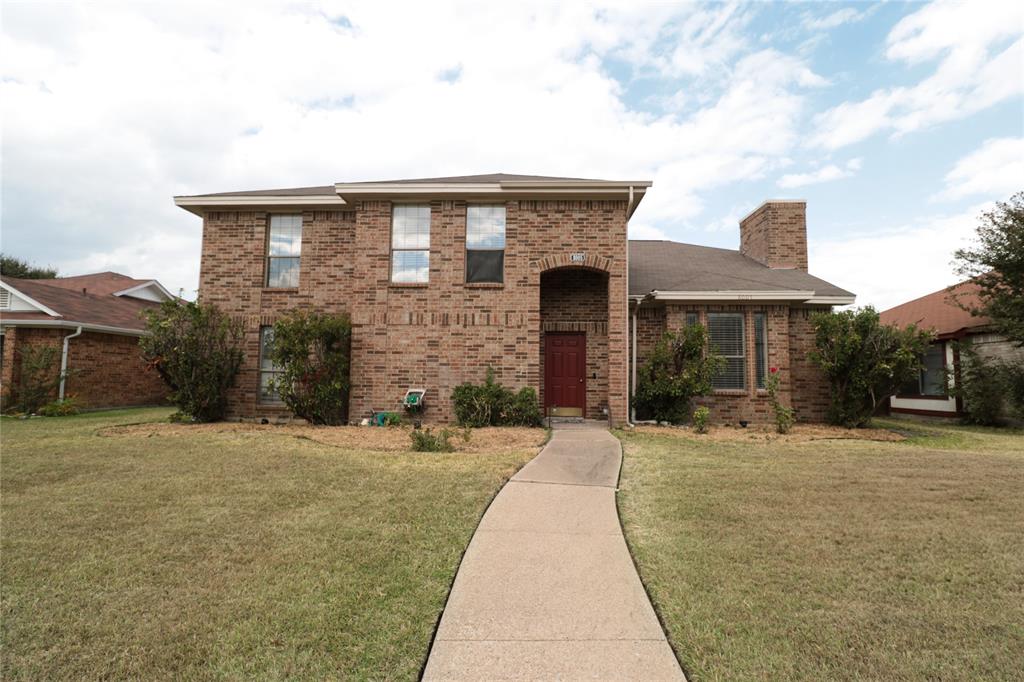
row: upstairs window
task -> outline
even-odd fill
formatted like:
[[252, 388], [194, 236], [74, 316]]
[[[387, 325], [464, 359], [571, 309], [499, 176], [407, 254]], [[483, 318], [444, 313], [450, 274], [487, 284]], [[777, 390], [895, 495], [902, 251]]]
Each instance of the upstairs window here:
[[707, 317], [709, 338], [711, 345], [725, 360], [725, 367], [713, 380], [712, 384], [715, 389], [744, 389], [746, 385], [745, 368], [746, 370], [744, 316], [740, 313], [708, 313]]
[[281, 401], [274, 383], [282, 374], [281, 370], [271, 360], [274, 342], [274, 328], [269, 326], [260, 327], [259, 381], [259, 399], [260, 403], [280, 404]]
[[391, 282], [396, 283], [427, 283], [429, 279], [430, 217], [430, 205], [395, 204], [392, 211], [392, 259]]
[[767, 357], [766, 326], [766, 314], [760, 313], [754, 313], [753, 319], [754, 323], [755, 343], [755, 358], [756, 380], [756, 387], [760, 389], [766, 388]]
[[297, 288], [299, 283], [300, 260], [302, 229], [302, 215], [271, 215], [268, 232], [267, 249], [266, 286], [270, 288]]
[[467, 210], [466, 247], [466, 283], [503, 283], [503, 275], [506, 215], [504, 206], [492, 205], [468, 205]]

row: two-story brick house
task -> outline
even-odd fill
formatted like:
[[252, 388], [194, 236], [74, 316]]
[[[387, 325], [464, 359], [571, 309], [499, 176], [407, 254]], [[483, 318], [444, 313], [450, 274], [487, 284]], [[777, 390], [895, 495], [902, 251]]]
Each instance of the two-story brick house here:
[[427, 420], [451, 419], [450, 391], [462, 381], [481, 382], [489, 366], [508, 387], [534, 386], [550, 413], [628, 421], [632, 361], [640, 362], [661, 330], [697, 319], [708, 325], [719, 346], [730, 352], [729, 370], [711, 402], [721, 419], [764, 419], [768, 407], [758, 386], [764, 362], [793, 370], [783, 389], [806, 420], [821, 417], [825, 385], [804, 357], [811, 336], [807, 312], [854, 300], [851, 294], [808, 275], [803, 202], [769, 202], [742, 223], [743, 248], [736, 252], [664, 242], [628, 242], [626, 223], [652, 184], [645, 181], [610, 181], [496, 174], [175, 197], [176, 204], [204, 218], [199, 297], [245, 320], [247, 361], [231, 397], [231, 414], [240, 417], [280, 415], [284, 410], [266, 386], [275, 373], [263, 350], [272, 340], [270, 326], [283, 312], [295, 308], [348, 312], [353, 320], [351, 419], [361, 418], [374, 409], [394, 408], [409, 387], [427, 388]]

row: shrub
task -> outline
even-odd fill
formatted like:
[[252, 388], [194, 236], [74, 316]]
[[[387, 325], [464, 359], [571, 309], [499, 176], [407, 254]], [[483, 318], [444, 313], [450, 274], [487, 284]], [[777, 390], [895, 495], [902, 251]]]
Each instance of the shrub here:
[[241, 349], [242, 329], [241, 322], [230, 317], [214, 305], [189, 302], [167, 301], [155, 310], [145, 311], [146, 325], [149, 334], [140, 340], [143, 357], [155, 368], [171, 390], [170, 401], [193, 422], [210, 422], [222, 419], [227, 408], [227, 391], [233, 385], [244, 357]]
[[447, 429], [441, 429], [439, 433], [434, 434], [431, 428], [415, 429], [410, 432], [410, 436], [412, 441], [412, 450], [419, 452], [452, 452], [455, 448], [450, 442], [451, 432]]
[[17, 346], [16, 357], [19, 367], [13, 398], [14, 410], [28, 414], [39, 412], [42, 407], [52, 400], [58, 388], [61, 378], [58, 363], [60, 349], [53, 345], [28, 345]]
[[531, 388], [525, 387], [515, 394], [495, 381], [493, 369], [488, 368], [484, 382], [481, 386], [466, 382], [456, 387], [452, 393], [453, 406], [457, 421], [461, 426], [476, 427], [509, 425], [526, 426], [539, 426], [542, 422], [542, 414], [535, 391]]
[[692, 416], [693, 422], [693, 427], [696, 433], [705, 434], [709, 432], [710, 415], [710, 411], [708, 407], [704, 406], [699, 406], [694, 412]]
[[958, 343], [960, 361], [959, 374], [959, 381], [948, 382], [952, 384], [950, 394], [963, 399], [964, 421], [971, 424], [993, 426], [1001, 424], [1004, 402], [1004, 397], [1010, 386], [1001, 363], [987, 360], [979, 355], [970, 343]]
[[636, 407], [647, 418], [681, 424], [689, 413], [693, 397], [710, 393], [712, 389], [712, 379], [724, 366], [724, 359], [708, 350], [707, 333], [702, 325], [687, 325], [677, 333], [666, 332], [658, 342], [639, 372], [635, 400]]
[[327, 314], [299, 311], [293, 311], [275, 323], [273, 333], [273, 346], [270, 352], [271, 361], [282, 372], [273, 384], [280, 398], [294, 414], [314, 424], [340, 425], [347, 421], [350, 361], [351, 327], [347, 314]]
[[902, 329], [881, 324], [878, 313], [870, 306], [861, 309], [816, 314], [813, 318], [816, 348], [808, 355], [823, 371], [829, 381], [830, 401], [828, 416], [830, 423], [850, 428], [865, 426], [872, 416], [902, 384], [912, 379], [921, 367], [921, 358], [932, 334], [910, 325]]
[[382, 423], [381, 425], [386, 427], [399, 426], [402, 424], [402, 415], [396, 412], [385, 412], [382, 416]]
[[55, 417], [70, 416], [79, 414], [80, 410], [77, 400], [72, 397], [65, 397], [67, 398], [55, 400], [45, 405], [39, 409], [39, 414], [49, 417]]
[[773, 408], [777, 432], [784, 435], [790, 431], [796, 420], [795, 412], [793, 408], [782, 404], [778, 397], [778, 393], [781, 381], [778, 368], [771, 367], [766, 382], [766, 386], [770, 399]]
[[1007, 395], [1017, 417], [1024, 420], [1024, 363], [1018, 363], [1002, 362], [1001, 367], [1006, 385]]

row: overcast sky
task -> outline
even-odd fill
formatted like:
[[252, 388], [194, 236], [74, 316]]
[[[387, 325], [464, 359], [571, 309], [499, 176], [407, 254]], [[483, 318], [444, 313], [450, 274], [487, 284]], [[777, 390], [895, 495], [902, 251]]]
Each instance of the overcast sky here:
[[2, 251], [73, 274], [110, 269], [194, 293], [198, 278], [202, 220], [172, 205], [175, 194], [327, 184], [348, 181], [498, 172], [655, 181], [631, 223], [631, 236], [738, 248], [738, 219], [766, 198], [807, 198], [811, 272], [858, 294], [858, 302], [884, 308], [953, 283], [951, 255], [972, 233], [980, 211], [1024, 186], [1024, 3], [912, 4], [837, 4], [452, 3], [426, 2], [90, 4], [2, 3]]

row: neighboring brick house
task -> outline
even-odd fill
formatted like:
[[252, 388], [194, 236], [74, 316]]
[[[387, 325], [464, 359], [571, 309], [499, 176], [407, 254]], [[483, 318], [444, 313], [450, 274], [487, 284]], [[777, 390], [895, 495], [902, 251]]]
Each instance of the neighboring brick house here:
[[959, 351], [955, 341], [969, 341], [980, 357], [985, 359], [1018, 362], [1024, 363], [1024, 349], [1016, 347], [1006, 338], [991, 331], [991, 320], [986, 317], [972, 315], [967, 308], [979, 308], [978, 286], [969, 280], [899, 305], [880, 313], [882, 323], [904, 327], [910, 324], [933, 331], [937, 335], [922, 359], [923, 368], [917, 378], [903, 387], [898, 394], [890, 399], [889, 412], [944, 417], [960, 417], [964, 415], [962, 398], [951, 396], [947, 378], [957, 382], [960, 362]]
[[460, 382], [482, 382], [489, 366], [509, 388], [534, 387], [549, 414], [606, 418], [616, 425], [629, 420], [631, 316], [638, 318], [638, 363], [660, 330], [685, 323], [688, 310], [710, 323], [716, 341], [727, 346], [735, 335], [745, 360], [730, 359], [730, 385], [710, 399], [721, 420], [767, 418], [767, 398], [756, 388], [755, 337], [763, 313], [766, 361], [783, 369], [783, 391], [805, 419], [821, 418], [827, 398], [826, 385], [805, 359], [811, 339], [808, 312], [853, 301], [853, 295], [808, 275], [803, 202], [769, 202], [742, 223], [743, 253], [663, 242], [628, 242], [626, 223], [652, 183], [496, 174], [175, 197], [176, 204], [204, 218], [199, 299], [215, 304], [244, 321], [246, 362], [230, 398], [230, 415], [243, 418], [286, 415], [286, 410], [267, 387], [275, 372], [264, 350], [272, 341], [271, 324], [294, 307], [350, 314], [353, 322], [351, 421], [367, 416], [372, 409], [395, 409], [407, 388], [427, 388], [427, 420], [452, 419], [451, 392]]
[[49, 279], [23, 279], [0, 277], [0, 336], [2, 367], [0, 374], [0, 392], [5, 410], [10, 403], [18, 384], [21, 349], [34, 345], [51, 345], [59, 352], [53, 370], [55, 380], [60, 374], [62, 365], [67, 371], [65, 380], [55, 391], [54, 398], [62, 396], [74, 397], [84, 408], [99, 408], [164, 404], [168, 391], [157, 372], [147, 367], [141, 356], [137, 341], [145, 333], [141, 312], [173, 298], [156, 280], [139, 280], [110, 271], [80, 276]]

